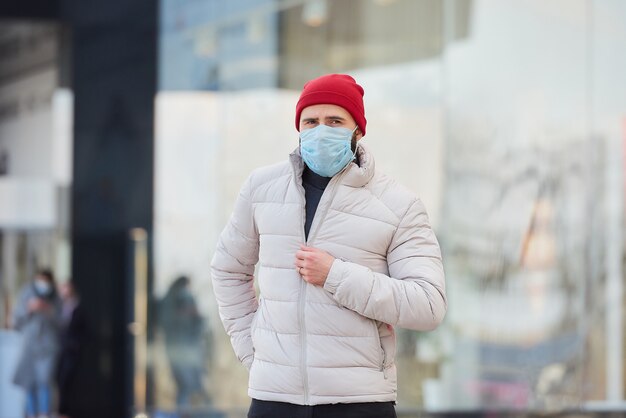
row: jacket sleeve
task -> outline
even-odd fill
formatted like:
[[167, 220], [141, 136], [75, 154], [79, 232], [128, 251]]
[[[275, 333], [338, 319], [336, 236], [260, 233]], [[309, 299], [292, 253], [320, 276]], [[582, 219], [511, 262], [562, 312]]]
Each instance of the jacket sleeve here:
[[251, 199], [250, 178], [244, 185], [236, 201], [232, 216], [220, 236], [213, 258], [211, 266], [213, 289], [218, 304], [219, 314], [225, 329], [230, 338], [236, 357], [249, 369], [253, 358], [253, 349], [251, 337], [251, 323], [258, 306], [258, 302], [253, 283], [255, 266], [258, 260], [259, 246], [259, 236], [254, 220]]
[[369, 318], [399, 327], [423, 331], [431, 330], [437, 327], [443, 319], [447, 308], [444, 273], [439, 245], [434, 233], [430, 226], [425, 209], [420, 200], [415, 200], [401, 219], [388, 250], [387, 259], [390, 276], [374, 272], [363, 266], [338, 259], [334, 261], [324, 286], [332, 294], [337, 302]]

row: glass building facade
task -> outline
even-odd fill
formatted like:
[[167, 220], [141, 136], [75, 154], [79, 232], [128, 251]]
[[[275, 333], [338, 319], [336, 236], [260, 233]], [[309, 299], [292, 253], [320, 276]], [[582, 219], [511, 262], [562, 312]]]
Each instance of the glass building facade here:
[[[626, 33], [617, 16], [626, 17], [625, 5], [616, 1], [428, 1], [398, 0], [290, 1], [185, 2], [164, 0], [161, 4], [159, 79], [156, 119], [155, 292], [164, 293], [168, 282], [182, 270], [193, 276], [195, 293], [215, 336], [207, 384], [219, 408], [246, 407], [246, 371], [239, 366], [222, 331], [211, 291], [208, 266], [219, 232], [227, 220], [241, 183], [253, 168], [283, 160], [297, 145], [298, 136], [293, 125], [294, 104], [305, 81], [328, 72], [350, 73], [364, 87], [368, 133], [365, 139], [377, 159], [377, 167], [418, 193], [424, 201], [443, 248], [450, 309], [442, 327], [433, 333], [399, 332], [399, 409], [439, 411], [489, 409], [552, 410], [622, 405], [624, 368], [622, 273], [623, 190], [622, 161], [626, 104], [625, 60], [619, 52], [626, 43]], [[157, 374], [158, 402], [171, 403], [170, 377]]]
[[[153, 186], [154, 196], [127, 198], [152, 214], [147, 226], [131, 230], [123, 255], [129, 274], [110, 286], [104, 273], [94, 275], [100, 287], [85, 296], [106, 292], [123, 296], [124, 317], [112, 324], [128, 322], [131, 338], [110, 341], [120, 350], [97, 356], [92, 373], [114, 373], [116, 363], [130, 364], [130, 371], [119, 374], [134, 410], [156, 418], [189, 416], [243, 417], [248, 407], [247, 372], [236, 359], [221, 324], [212, 292], [209, 264], [220, 233], [230, 215], [241, 184], [254, 168], [285, 160], [299, 143], [294, 124], [295, 106], [304, 82], [326, 73], [349, 73], [363, 86], [368, 130], [365, 140], [376, 159], [376, 167], [421, 196], [442, 248], [448, 296], [448, 313], [442, 325], [432, 333], [398, 330], [398, 414], [407, 417], [483, 411], [556, 414], [625, 411], [624, 228], [626, 117], [626, 2], [611, 0], [160, 0], [154, 40], [154, 115], [133, 114], [133, 105], [101, 107], [107, 115], [102, 141], [116, 144], [100, 155], [93, 171], [106, 172], [112, 164], [133, 163], [145, 150], [137, 147], [126, 161], [117, 156], [128, 138], [145, 128], [151, 145], [148, 154], [154, 172], [137, 175]], [[61, 282], [76, 274], [76, 251], [93, 243], [72, 239], [71, 226], [81, 211], [71, 211], [70, 196], [84, 189], [79, 176], [90, 153], [79, 149], [76, 136], [85, 132], [85, 113], [68, 67], [69, 55], [84, 61], [90, 52], [72, 45], [79, 37], [62, 22], [0, 21], [0, 327], [0, 416], [19, 395], [8, 383], [16, 350], [10, 312], [18, 291], [39, 266], [52, 266]], [[125, 175], [96, 184], [104, 202], [129, 180]], [[86, 203], [97, 209], [86, 224], [117, 222], [98, 199]], [[115, 326], [103, 320], [98, 326], [103, 335], [115, 335]], [[93, 61], [91, 77], [100, 77], [102, 61]], [[121, 8], [112, 13], [137, 17], [141, 12]], [[132, 81], [120, 86], [120, 95], [134, 92]], [[130, 67], [139, 60], [129, 53], [121, 65]], [[106, 247], [89, 247], [95, 255]]]

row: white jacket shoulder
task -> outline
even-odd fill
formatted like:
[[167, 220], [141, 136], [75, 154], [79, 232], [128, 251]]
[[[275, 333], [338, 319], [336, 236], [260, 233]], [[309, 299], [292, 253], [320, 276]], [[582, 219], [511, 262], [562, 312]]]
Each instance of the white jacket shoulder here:
[[381, 203], [394, 213], [399, 221], [404, 216], [409, 208], [419, 199], [416, 193], [401, 184], [394, 179], [379, 171], [374, 176], [368, 185], [371, 192]]
[[291, 166], [287, 161], [278, 163], [258, 168], [252, 171], [246, 183], [249, 188], [253, 200], [255, 200], [255, 196], [259, 196], [259, 191], [271, 185], [276, 182], [281, 182], [290, 179], [293, 174]]

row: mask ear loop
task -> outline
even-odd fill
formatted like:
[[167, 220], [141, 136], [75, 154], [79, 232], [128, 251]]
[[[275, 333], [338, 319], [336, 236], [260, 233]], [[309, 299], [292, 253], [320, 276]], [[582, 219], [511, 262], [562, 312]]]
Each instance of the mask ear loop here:
[[[352, 153], [352, 157], [351, 161], [355, 161], [356, 160], [356, 156], [359, 146], [359, 141], [357, 140], [355, 140], [355, 145], [354, 150]], [[356, 131], [358, 129], [358, 125], [353, 129], [351, 139], [351, 140], [356, 138], [354, 136]]]

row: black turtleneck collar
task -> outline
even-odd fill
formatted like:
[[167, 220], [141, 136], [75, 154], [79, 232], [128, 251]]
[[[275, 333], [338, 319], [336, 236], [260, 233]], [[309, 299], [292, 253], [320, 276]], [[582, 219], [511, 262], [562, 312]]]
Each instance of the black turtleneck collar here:
[[305, 238], [308, 239], [308, 235], [310, 230], [317, 207], [326, 187], [332, 178], [328, 177], [324, 177], [317, 174], [308, 168], [305, 163], [302, 178], [302, 184], [305, 191]]
[[314, 187], [319, 190], [324, 190], [330, 181], [332, 177], [324, 177], [317, 174], [308, 168], [308, 167], [305, 163], [303, 172], [302, 177], [303, 184]]

